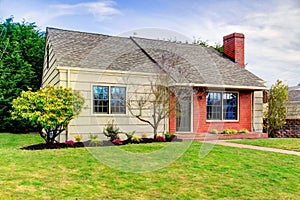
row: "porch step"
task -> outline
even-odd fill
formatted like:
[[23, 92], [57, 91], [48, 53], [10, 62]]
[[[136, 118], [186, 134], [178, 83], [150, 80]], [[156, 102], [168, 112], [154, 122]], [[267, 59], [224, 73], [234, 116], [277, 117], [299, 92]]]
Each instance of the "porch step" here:
[[176, 133], [177, 138], [182, 140], [185, 141], [192, 141], [190, 140], [197, 141], [202, 141], [221, 140], [240, 139], [253, 139], [264, 138], [268, 138], [268, 134], [266, 133], [261, 133], [252, 132], [248, 133], [232, 134], [219, 134], [201, 133]]

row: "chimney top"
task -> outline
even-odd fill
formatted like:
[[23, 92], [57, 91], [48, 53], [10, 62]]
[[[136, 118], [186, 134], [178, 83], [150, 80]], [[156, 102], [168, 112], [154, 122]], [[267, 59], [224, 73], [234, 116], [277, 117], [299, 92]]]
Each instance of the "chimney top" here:
[[223, 37], [223, 40], [224, 54], [244, 68], [245, 67], [244, 60], [244, 34], [235, 32], [235, 33], [230, 34]]

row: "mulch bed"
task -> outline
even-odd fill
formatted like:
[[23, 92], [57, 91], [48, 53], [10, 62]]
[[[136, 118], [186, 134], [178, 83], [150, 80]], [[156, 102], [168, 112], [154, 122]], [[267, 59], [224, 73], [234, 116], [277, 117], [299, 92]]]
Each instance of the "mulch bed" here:
[[[94, 143], [89, 140], [90, 141], [80, 142], [74, 142], [74, 144], [58, 143], [50, 144], [42, 143], [19, 148], [23, 150], [33, 150], [52, 149], [73, 148], [92, 147], [99, 147], [120, 145], [124, 145], [133, 143], [135, 143], [127, 140], [122, 141], [122, 144], [115, 144], [110, 141], [103, 141], [100, 143]], [[160, 142], [158, 141], [153, 140], [155, 139], [150, 138], [142, 138], [142, 140], [138, 143], [147, 143]], [[179, 139], [176, 138], [171, 141], [173, 142], [180, 142], [183, 140]]]

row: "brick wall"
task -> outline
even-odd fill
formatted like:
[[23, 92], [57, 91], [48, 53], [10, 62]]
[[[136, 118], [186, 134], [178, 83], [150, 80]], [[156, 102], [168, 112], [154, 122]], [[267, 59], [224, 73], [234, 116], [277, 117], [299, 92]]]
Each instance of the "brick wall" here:
[[176, 107], [175, 109], [176, 105], [176, 98], [174, 94], [173, 94], [171, 95], [170, 96], [170, 105], [169, 105], [171, 109], [171, 111], [169, 115], [169, 132], [174, 133], [176, 133]]
[[[194, 94], [193, 115], [193, 126], [194, 132], [208, 132], [213, 129], [221, 130], [226, 128], [239, 130], [242, 129], [247, 129], [251, 132], [252, 114], [252, 95], [251, 91], [240, 91], [239, 94], [239, 120], [234, 122], [225, 122], [221, 121], [217, 122], [210, 122], [206, 121], [206, 93], [204, 92], [200, 94]], [[199, 95], [201, 96], [199, 99]]]

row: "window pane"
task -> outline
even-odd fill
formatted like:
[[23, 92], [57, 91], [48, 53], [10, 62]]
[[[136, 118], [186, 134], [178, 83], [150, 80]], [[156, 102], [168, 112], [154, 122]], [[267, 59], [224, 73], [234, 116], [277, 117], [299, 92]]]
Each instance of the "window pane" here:
[[223, 93], [223, 118], [227, 120], [237, 120], [237, 93], [231, 93], [225, 92], [227, 93]]
[[94, 86], [93, 89], [93, 95], [94, 99], [93, 103], [93, 112], [96, 113], [108, 113], [108, 102], [109, 102], [108, 98], [109, 94], [108, 91], [108, 87], [106, 86]]
[[222, 112], [221, 114], [222, 108], [222, 104], [221, 97], [222, 97], [220, 92], [209, 92], [206, 94], [206, 98], [207, 114], [207, 119], [210, 120], [221, 120], [222, 118]]
[[125, 114], [126, 112], [126, 91], [125, 87], [111, 87], [111, 101], [110, 99], [111, 107], [111, 112], [112, 114], [116, 114], [120, 113]]

